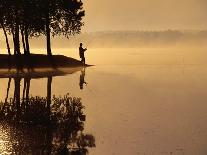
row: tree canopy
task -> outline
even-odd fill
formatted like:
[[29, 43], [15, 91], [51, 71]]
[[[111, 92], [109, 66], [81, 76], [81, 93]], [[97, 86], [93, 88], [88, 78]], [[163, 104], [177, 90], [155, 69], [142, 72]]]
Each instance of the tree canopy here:
[[[51, 36], [57, 36], [62, 35], [68, 38], [72, 35], [79, 34], [83, 25], [82, 19], [85, 13], [83, 9], [83, 5], [82, 1], [78, 0], [19, 0], [0, 0], [0, 27], [3, 29], [9, 54], [10, 54], [10, 46], [8, 40], [8, 36], [6, 35], [11, 35], [13, 39], [14, 47], [14, 54], [20, 54], [20, 41], [24, 49], [24, 54], [30, 54], [29, 37], [38, 37], [42, 35], [46, 35], [47, 45], [47, 54], [50, 55], [52, 54], [51, 49]], [[21, 33], [21, 39], [19, 38]]]

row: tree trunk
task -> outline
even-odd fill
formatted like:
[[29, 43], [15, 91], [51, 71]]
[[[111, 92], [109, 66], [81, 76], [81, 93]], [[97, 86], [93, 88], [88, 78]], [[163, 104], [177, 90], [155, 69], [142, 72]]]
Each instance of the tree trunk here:
[[23, 91], [23, 96], [22, 94], [23, 97], [22, 98], [24, 103], [25, 99], [25, 94], [27, 85], [26, 80], [26, 78], [24, 78], [24, 82]]
[[6, 104], [8, 99], [9, 93], [11, 82], [11, 78], [9, 78], [7, 89], [6, 98], [5, 97], [5, 102]]
[[15, 39], [15, 35], [13, 31], [12, 32], [13, 43], [14, 49], [14, 55], [18, 54], [16, 52], [16, 48], [15, 43], [16, 45], [15, 41], [16, 43]]
[[15, 103], [16, 101], [15, 105], [16, 115], [16, 119], [19, 120], [20, 112], [20, 88], [21, 78], [17, 77], [15, 79], [14, 77], [15, 85]]
[[47, 45], [47, 55], [52, 55], [51, 46], [51, 42], [50, 29], [50, 24], [49, 11], [46, 16], [46, 31]]
[[6, 30], [3, 23], [1, 23], [1, 25], [3, 29], [4, 34], [6, 39], [6, 43], [9, 56], [10, 55], [11, 55], [10, 47], [7, 34], [6, 31]]
[[16, 54], [20, 55], [21, 54], [20, 49], [20, 45], [19, 32], [19, 25], [17, 24], [15, 28], [15, 46]]
[[30, 84], [31, 78], [27, 77], [29, 78], [26, 78], [26, 84], [27, 82], [26, 91], [26, 104], [27, 106], [29, 102], [29, 98], [30, 88]]
[[26, 26], [25, 29], [25, 36], [26, 46], [27, 54], [30, 54], [30, 50], [29, 41], [28, 28], [28, 26]]
[[21, 31], [22, 43], [24, 51], [25, 56], [26, 55], [27, 51], [25, 44], [24, 31], [22, 27]]
[[47, 85], [47, 111], [48, 121], [50, 121], [50, 117], [51, 113], [50, 109], [51, 103], [52, 92], [51, 91], [52, 80], [52, 76], [48, 76]]
[[47, 106], [49, 109], [51, 102], [51, 95], [52, 97], [51, 93], [52, 95], [51, 91], [52, 79], [52, 77], [50, 76], [48, 76], [47, 87]]
[[5, 105], [6, 106], [9, 94], [10, 87], [11, 83], [11, 78], [9, 78], [7, 89], [7, 91], [5, 101], [3, 106], [2, 109], [5, 109]]

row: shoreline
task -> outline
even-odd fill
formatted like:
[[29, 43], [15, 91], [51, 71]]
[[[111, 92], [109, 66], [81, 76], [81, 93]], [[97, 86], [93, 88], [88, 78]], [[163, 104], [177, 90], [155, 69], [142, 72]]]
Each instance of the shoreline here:
[[73, 58], [62, 55], [54, 55], [50, 56], [42, 54], [37, 54], [23, 55], [25, 54], [17, 55], [12, 55], [0, 54], [0, 69], [10, 69], [17, 68], [15, 69], [26, 68], [50, 68], [69, 67], [88, 67], [93, 65], [91, 65], [85, 64], [87, 65], [82, 65], [82, 63], [80, 61]]
[[67, 57], [63, 55], [56, 55], [50, 56], [42, 54], [18, 55], [11, 55], [11, 56], [4, 54], [0, 54], [0, 78], [13, 78], [17, 77], [22, 78], [26, 77], [37, 78], [41, 78], [51, 76], [63, 76], [68, 74], [72, 74], [78, 71], [80, 71], [84, 68], [92, 66], [94, 65], [85, 64], [87, 65], [83, 65], [80, 61], [70, 57]]

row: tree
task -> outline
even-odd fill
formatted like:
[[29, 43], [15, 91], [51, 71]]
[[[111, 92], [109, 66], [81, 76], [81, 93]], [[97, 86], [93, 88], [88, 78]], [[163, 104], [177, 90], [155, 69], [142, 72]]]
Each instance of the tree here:
[[53, 37], [59, 35], [63, 35], [67, 37], [67, 38], [71, 35], [75, 34], [80, 33], [81, 27], [84, 25], [82, 21], [82, 17], [85, 15], [83, 9], [83, 4], [81, 1], [75, 0], [44, 0], [44, 5], [45, 10], [43, 9], [45, 16], [45, 33], [47, 40], [47, 54], [50, 55], [52, 54], [51, 49], [51, 33]]
[[5, 17], [6, 6], [5, 8], [6, 4], [5, 6], [5, 1], [3, 1], [1, 0], [0, 3], [0, 26], [3, 30], [5, 37], [6, 44], [7, 46], [8, 54], [11, 55], [10, 47], [9, 42], [9, 41], [6, 28], [5, 24], [5, 20], [6, 16]]
[[51, 43], [51, 34], [53, 37], [56, 36], [63, 35], [68, 38], [73, 35], [80, 33], [81, 28], [84, 24], [83, 25], [82, 19], [85, 14], [83, 7], [83, 3], [78, 0], [18, 0], [0, 0], [0, 25], [3, 30], [5, 35], [8, 52], [10, 55], [10, 48], [8, 40], [7, 32], [8, 30], [9, 35], [12, 35], [14, 46], [14, 54], [21, 54], [20, 49], [20, 32], [21, 34], [21, 40], [24, 50], [24, 54], [30, 54], [29, 37], [37, 37], [41, 35], [45, 35], [47, 43], [47, 54], [52, 56]]

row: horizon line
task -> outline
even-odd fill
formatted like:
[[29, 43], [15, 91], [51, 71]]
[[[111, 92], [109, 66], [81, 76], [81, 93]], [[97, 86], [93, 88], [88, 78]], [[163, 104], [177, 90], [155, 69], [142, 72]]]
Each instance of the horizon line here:
[[88, 31], [84, 31], [80, 32], [80, 34], [83, 33], [81, 34], [86, 33], [92, 33], [107, 32], [141, 32], [139, 31], [148, 32], [156, 32], [160, 31], [158, 32], [165, 31], [207, 31], [207, 27], [206, 29], [172, 29], [168, 28], [170, 29], [130, 29], [132, 30], [128, 29], [124, 30], [125, 29], [121, 30], [104, 30]]

